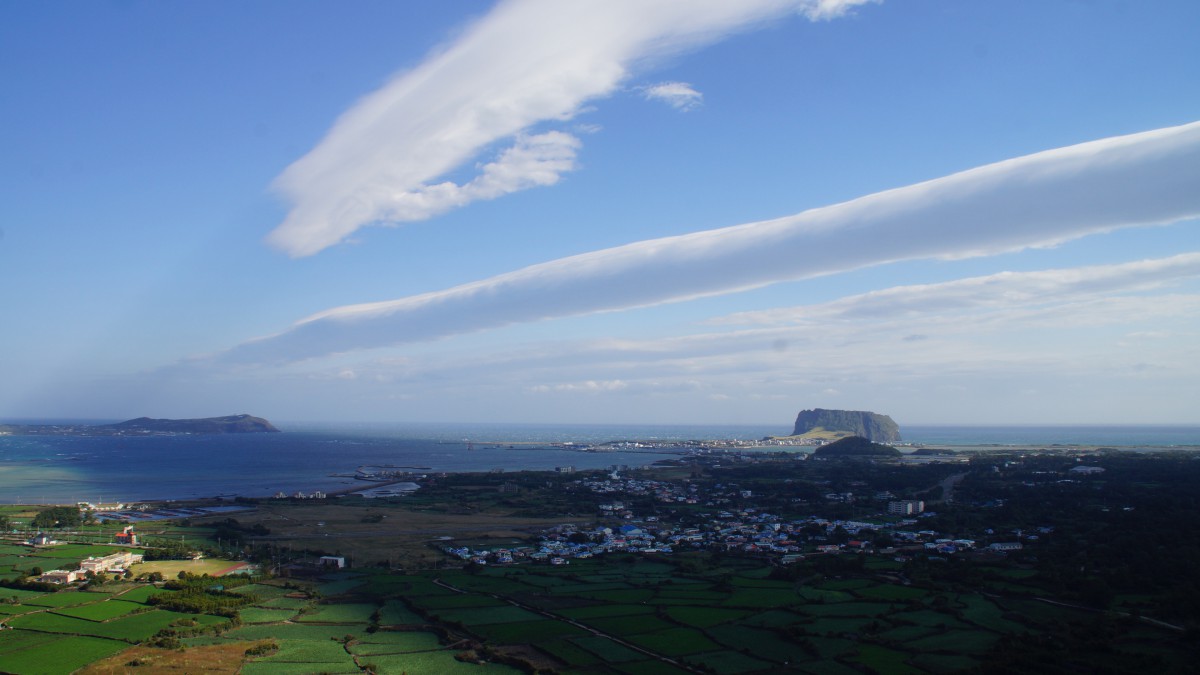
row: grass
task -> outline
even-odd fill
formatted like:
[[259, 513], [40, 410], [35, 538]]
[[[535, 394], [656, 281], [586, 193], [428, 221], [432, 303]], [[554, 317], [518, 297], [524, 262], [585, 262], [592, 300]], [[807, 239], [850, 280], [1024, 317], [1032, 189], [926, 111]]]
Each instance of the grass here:
[[718, 651], [722, 648], [700, 632], [689, 628], [673, 628], [657, 632], [627, 637], [628, 641], [648, 649], [654, 652], [670, 656], [682, 656], [701, 652]]
[[97, 603], [56, 609], [54, 613], [99, 622], [125, 616], [139, 610], [146, 611], [146, 606], [138, 603], [121, 600], [107, 600]]
[[689, 656], [685, 659], [689, 662], [707, 667], [719, 673], [730, 673], [757, 672], [769, 668], [771, 664], [762, 660], [734, 651], [720, 651]]
[[645, 654], [629, 648], [604, 637], [594, 636], [572, 638], [571, 642], [575, 645], [594, 655], [603, 661], [609, 663], [616, 663], [630, 661], [642, 660], [646, 658]]
[[[520, 671], [498, 664], [490, 664], [478, 665], [456, 661], [452, 653], [444, 651], [399, 655], [377, 655], [360, 661], [373, 664], [377, 667], [375, 671], [381, 675], [482, 675], [516, 675]], [[254, 672], [243, 669], [243, 675], [254, 675], [273, 671], [260, 671]], [[311, 670], [305, 674], [311, 675]]]
[[301, 622], [339, 623], [346, 624], [369, 623], [372, 615], [378, 608], [375, 604], [359, 603], [351, 604], [326, 604], [318, 605], [314, 611], [306, 613], [296, 619]]
[[248, 624], [271, 623], [286, 621], [296, 615], [296, 610], [290, 609], [276, 609], [253, 607], [241, 609], [239, 615], [244, 623]]
[[46, 636], [45, 640], [32, 640], [22, 643], [14, 649], [6, 632], [5, 640], [0, 641], [0, 653], [4, 671], [26, 675], [58, 675], [72, 672], [90, 663], [111, 656], [128, 648], [129, 644], [115, 640], [90, 637], [77, 637]]
[[674, 625], [654, 615], [645, 614], [632, 616], [597, 618], [582, 620], [588, 625], [606, 633], [624, 636], [641, 633], [648, 633], [670, 628]]
[[423, 619], [409, 609], [401, 602], [394, 600], [390, 600], [381, 608], [379, 621], [381, 625], [425, 624]]
[[931, 636], [910, 642], [905, 646], [921, 652], [950, 651], [962, 653], [980, 653], [985, 652], [993, 646], [998, 638], [995, 634], [979, 630], [952, 630], [944, 633]]
[[668, 607], [664, 612], [673, 620], [680, 623], [699, 628], [707, 628], [742, 618], [749, 614], [748, 610], [721, 608], [688, 606]]
[[468, 608], [453, 610], [440, 610], [436, 612], [441, 620], [458, 622], [468, 626], [525, 622], [540, 620], [541, 616], [515, 606], [504, 606], [502, 607]]
[[350, 650], [354, 655], [394, 654], [438, 650], [443, 648], [436, 634], [427, 632], [379, 632], [364, 636], [363, 641], [352, 644]]
[[910, 666], [906, 662], [911, 656], [906, 653], [876, 645], [862, 645], [859, 650], [854, 660], [864, 665], [875, 672], [899, 675], [919, 675], [924, 672], [920, 669]]
[[278, 624], [274, 625], [261, 625], [243, 626], [225, 633], [227, 638], [246, 640], [270, 639], [289, 640], [329, 640], [333, 638], [341, 638], [347, 634], [361, 637], [366, 633], [354, 626], [334, 625]]

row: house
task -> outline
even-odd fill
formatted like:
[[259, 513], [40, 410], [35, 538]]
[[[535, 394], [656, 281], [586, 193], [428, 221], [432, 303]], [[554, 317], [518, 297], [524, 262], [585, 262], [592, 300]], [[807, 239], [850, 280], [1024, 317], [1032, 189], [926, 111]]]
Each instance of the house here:
[[136, 545], [137, 543], [137, 536], [133, 531], [133, 526], [126, 526], [123, 531], [114, 535], [117, 544]]
[[345, 568], [346, 566], [345, 558], [341, 556], [322, 556], [317, 560], [318, 566], [325, 567], [330, 567], [340, 569]]
[[57, 542], [53, 540], [50, 536], [44, 533], [39, 533], [29, 541], [29, 544], [35, 546], [47, 546], [56, 544]]
[[1103, 467], [1079, 465], [1070, 469], [1069, 473], [1076, 475], [1090, 475], [1102, 473], [1106, 470]]

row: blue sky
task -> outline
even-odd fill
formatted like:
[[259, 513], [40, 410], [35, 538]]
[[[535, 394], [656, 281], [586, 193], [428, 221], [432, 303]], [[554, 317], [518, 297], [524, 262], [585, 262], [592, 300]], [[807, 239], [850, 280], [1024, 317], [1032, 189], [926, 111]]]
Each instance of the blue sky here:
[[6, 321], [0, 335], [0, 418], [193, 417], [248, 412], [279, 420], [739, 423], [788, 423], [800, 408], [874, 409], [905, 423], [1200, 423], [1200, 126], [1200, 6], [1193, 2], [971, 2], [827, 0], [563, 3], [531, 0], [514, 2], [6, 3], [0, 7], [0, 67], [6, 91], [0, 111], [0, 296]]

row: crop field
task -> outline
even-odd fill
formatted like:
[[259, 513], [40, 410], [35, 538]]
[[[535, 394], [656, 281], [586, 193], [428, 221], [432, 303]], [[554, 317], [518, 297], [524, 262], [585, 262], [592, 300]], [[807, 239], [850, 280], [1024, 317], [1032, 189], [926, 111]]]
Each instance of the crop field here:
[[120, 600], [145, 604], [149, 599], [163, 591], [151, 585], [143, 585], [124, 592], [118, 596]]
[[716, 644], [699, 631], [687, 628], [671, 628], [657, 632], [630, 636], [626, 638], [633, 643], [658, 653], [670, 656], [680, 656], [702, 652], [717, 651], [721, 649], [721, 645]]
[[44, 607], [64, 607], [78, 605], [83, 605], [106, 600], [109, 595], [89, 592], [70, 592], [49, 594], [22, 600], [22, 604]]
[[66, 616], [79, 618], [97, 622], [106, 621], [130, 614], [136, 611], [147, 611], [147, 606], [138, 603], [121, 600], [106, 600], [92, 604], [64, 607], [55, 610], [55, 613]]
[[288, 620], [296, 615], [297, 611], [290, 609], [273, 609], [257, 607], [249, 607], [241, 610], [239, 614], [243, 622], [247, 624], [274, 623]]
[[543, 620], [515, 623], [492, 624], [472, 626], [471, 630], [492, 641], [503, 644], [521, 644], [563, 637], [572, 637], [587, 634], [584, 630], [560, 621], [545, 619]]
[[353, 626], [340, 625], [304, 624], [291, 624], [262, 625], [244, 626], [226, 632], [225, 637], [229, 639], [248, 640], [273, 639], [288, 640], [305, 640], [330, 641], [341, 638], [348, 634], [358, 637], [365, 635], [365, 631]]
[[768, 670], [772, 667], [771, 663], [743, 654], [733, 651], [720, 651], [694, 655], [687, 658], [688, 662], [697, 664], [711, 668], [716, 672], [723, 673], [739, 673]]
[[[455, 660], [452, 652], [444, 651], [436, 651], [397, 655], [382, 655], [372, 656], [362, 661], [376, 666], [375, 672], [385, 675], [516, 675], [521, 671], [506, 666], [492, 663], [479, 665], [460, 662]], [[241, 671], [253, 675], [251, 671]]]
[[296, 621], [307, 622], [351, 624], [370, 623], [371, 615], [379, 608], [373, 604], [358, 603], [354, 604], [320, 604], [313, 611], [307, 612], [298, 617]]
[[384, 605], [380, 611], [380, 616], [379, 621], [381, 625], [390, 625], [421, 624], [425, 623], [424, 619], [413, 612], [406, 606], [402, 603], [396, 600], [389, 600]]
[[427, 632], [382, 632], [366, 635], [362, 641], [354, 643], [349, 649], [355, 655], [397, 654], [438, 650], [443, 648], [436, 634]]
[[267, 608], [280, 609], [289, 609], [298, 610], [306, 607], [315, 602], [313, 599], [302, 598], [277, 597], [267, 600], [260, 601], [256, 606]]
[[[72, 672], [88, 664], [115, 654], [128, 648], [128, 643], [107, 639], [74, 636], [68, 637], [44, 635], [44, 639], [10, 640], [6, 630], [5, 639], [0, 640], [0, 660], [5, 671], [25, 675], [59, 675]], [[25, 635], [38, 635], [21, 631]]]
[[539, 615], [518, 607], [508, 605], [500, 607], [470, 608], [454, 610], [437, 610], [433, 613], [445, 621], [458, 622], [468, 626], [536, 621], [544, 618]]

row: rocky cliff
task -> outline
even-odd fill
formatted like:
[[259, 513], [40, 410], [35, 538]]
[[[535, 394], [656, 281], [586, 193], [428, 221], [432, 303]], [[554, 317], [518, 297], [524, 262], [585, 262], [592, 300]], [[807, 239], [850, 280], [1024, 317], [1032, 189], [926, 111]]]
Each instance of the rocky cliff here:
[[898, 426], [889, 416], [863, 411], [814, 409], [801, 411], [797, 417], [792, 435], [802, 435], [815, 430], [823, 430], [831, 432], [845, 432], [852, 435], [862, 437], [877, 443], [895, 443], [901, 440]]

